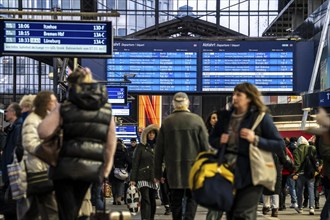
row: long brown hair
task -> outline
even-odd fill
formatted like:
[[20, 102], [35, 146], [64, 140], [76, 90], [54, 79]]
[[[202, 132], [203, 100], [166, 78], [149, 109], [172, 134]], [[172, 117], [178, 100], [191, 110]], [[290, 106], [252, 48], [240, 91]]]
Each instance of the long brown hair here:
[[34, 105], [34, 113], [36, 113], [38, 115], [43, 119], [47, 116], [48, 110], [47, 108], [49, 103], [51, 100], [51, 95], [55, 94], [54, 93], [50, 91], [40, 91], [35, 98], [33, 103]]
[[265, 112], [267, 111], [267, 107], [264, 104], [261, 99], [261, 94], [257, 88], [253, 84], [246, 82], [245, 82], [235, 86], [234, 91], [235, 92], [241, 92], [246, 94], [249, 99], [251, 99], [250, 108], [252, 104], [253, 105], [256, 106], [259, 111], [261, 112]]

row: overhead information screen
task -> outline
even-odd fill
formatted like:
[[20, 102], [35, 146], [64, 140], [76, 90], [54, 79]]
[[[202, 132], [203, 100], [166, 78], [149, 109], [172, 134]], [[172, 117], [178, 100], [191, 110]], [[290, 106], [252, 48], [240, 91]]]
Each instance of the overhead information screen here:
[[135, 138], [138, 139], [137, 136], [137, 127], [133, 125], [126, 125], [124, 126], [116, 126], [116, 137], [122, 139], [125, 144], [130, 144], [130, 140], [131, 138]]
[[107, 86], [108, 96], [108, 102], [112, 104], [113, 105], [120, 105], [127, 104], [127, 87], [125, 86]]
[[115, 41], [114, 48], [113, 58], [107, 60], [106, 68], [107, 76], [107, 81], [111, 84], [117, 84], [125, 83], [128, 87], [129, 92], [136, 93], [155, 93], [174, 92], [181, 91], [194, 93], [205, 92], [231, 92], [236, 85], [243, 82], [249, 82], [255, 84], [262, 92], [277, 92], [281, 93], [290, 92], [294, 92], [294, 80], [295, 58], [294, 54], [296, 45], [294, 41], [217, 41], [219, 42], [205, 41], [194, 42], [192, 41]]
[[111, 22], [83, 21], [72, 21], [24, 20], [8, 20], [0, 20], [0, 29], [2, 33], [0, 41], [0, 54], [7, 55], [32, 55], [39, 56], [90, 57], [111, 57], [112, 53], [112, 27]]
[[107, 82], [114, 83], [120, 81], [124, 78], [124, 75], [134, 76], [127, 79], [131, 82], [127, 85], [130, 92], [142, 92], [146, 91], [153, 92], [171, 92], [175, 91], [196, 92], [197, 90], [197, 62], [198, 44], [193, 42], [177, 42], [151, 41], [147, 42], [141, 41], [127, 41], [123, 42], [116, 42], [114, 45], [114, 49], [113, 58], [107, 60]]
[[284, 92], [293, 91], [294, 51], [294, 45], [292, 41], [273, 41], [269, 42], [263, 41], [255, 42], [242, 41], [238, 42], [206, 42], [202, 43], [202, 91], [233, 91], [234, 86], [243, 82], [249, 82], [257, 86], [260, 91], [271, 92]]

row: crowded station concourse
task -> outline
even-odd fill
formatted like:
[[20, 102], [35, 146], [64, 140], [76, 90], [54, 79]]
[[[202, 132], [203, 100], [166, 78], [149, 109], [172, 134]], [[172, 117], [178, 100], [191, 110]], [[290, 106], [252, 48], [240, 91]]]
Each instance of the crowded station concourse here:
[[[103, 217], [113, 219], [119, 214], [124, 219], [266, 219], [330, 219], [329, 192], [329, 116], [330, 97], [328, 28], [329, 22], [329, 0], [295, 0], [289, 1], [267, 0], [242, 1], [232, 0], [48, 0], [39, 1], [0, 0], [0, 219], [99, 219]], [[259, 153], [260, 166], [253, 168], [255, 150]], [[210, 197], [205, 190], [208, 183], [215, 187]], [[55, 151], [45, 156], [43, 150], [55, 145]], [[260, 158], [268, 158], [269, 166], [262, 166]], [[210, 204], [215, 196], [217, 203]], [[265, 167], [272, 167], [269, 173]]]

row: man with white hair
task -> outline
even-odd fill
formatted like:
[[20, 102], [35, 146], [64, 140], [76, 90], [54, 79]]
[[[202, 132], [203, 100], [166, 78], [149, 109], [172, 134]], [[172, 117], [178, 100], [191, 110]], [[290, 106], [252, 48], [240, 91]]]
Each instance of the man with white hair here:
[[[199, 115], [189, 112], [189, 99], [186, 93], [178, 92], [173, 97], [172, 103], [174, 110], [164, 121], [161, 126], [157, 139], [157, 145], [155, 149], [155, 178], [159, 181], [165, 181], [162, 177], [162, 163], [164, 160], [167, 171], [167, 179], [170, 190], [170, 206], [172, 213], [173, 220], [182, 219], [182, 210], [185, 209], [184, 219], [194, 220], [197, 207], [197, 203], [193, 199], [188, 182], [190, 169], [198, 153], [207, 149], [209, 145], [208, 140], [208, 134], [203, 120]], [[183, 201], [184, 197], [186, 200], [185, 206], [183, 209]]]

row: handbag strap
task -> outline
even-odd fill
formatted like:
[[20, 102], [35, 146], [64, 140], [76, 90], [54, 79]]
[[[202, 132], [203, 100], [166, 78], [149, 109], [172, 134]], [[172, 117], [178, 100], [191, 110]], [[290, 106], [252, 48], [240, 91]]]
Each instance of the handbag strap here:
[[264, 117], [265, 116], [265, 112], [261, 112], [256, 119], [256, 120], [253, 125], [251, 129], [252, 130], [254, 131], [256, 128], [260, 123]]

